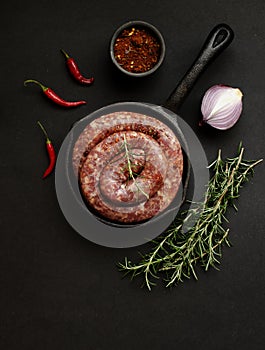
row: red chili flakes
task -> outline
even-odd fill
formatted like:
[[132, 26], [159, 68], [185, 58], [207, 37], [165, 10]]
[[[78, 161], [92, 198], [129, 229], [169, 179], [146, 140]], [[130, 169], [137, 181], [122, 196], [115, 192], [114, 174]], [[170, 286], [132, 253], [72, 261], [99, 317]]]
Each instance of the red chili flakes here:
[[136, 28], [132, 27], [132, 28], [124, 30], [117, 38], [114, 45], [114, 54], [115, 58], [120, 66], [124, 69], [130, 72], [136, 73], [140, 73], [145, 72], [151, 69], [155, 66], [159, 59], [160, 53], [160, 45], [157, 39], [149, 32], [144, 29], [140, 28]]

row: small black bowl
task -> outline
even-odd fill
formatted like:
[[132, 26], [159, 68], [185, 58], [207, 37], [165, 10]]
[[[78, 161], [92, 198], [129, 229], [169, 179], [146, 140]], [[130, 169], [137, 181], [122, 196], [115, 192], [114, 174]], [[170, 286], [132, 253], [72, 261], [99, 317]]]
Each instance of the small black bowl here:
[[[143, 21], [138, 20], [134, 20], [126, 23], [120, 26], [114, 33], [111, 39], [110, 48], [110, 55], [112, 60], [115, 65], [119, 70], [127, 75], [134, 77], [144, 77], [149, 75], [155, 72], [161, 65], [164, 59], [165, 55], [165, 43], [162, 35], [158, 29], [153, 25]], [[156, 64], [150, 69], [143, 72], [132, 72], [125, 69], [118, 63], [115, 57], [114, 52], [114, 47], [116, 40], [125, 29], [132, 29], [130, 28], [141, 29], [145, 29], [149, 33], [156, 39], [160, 46], [159, 58]]]

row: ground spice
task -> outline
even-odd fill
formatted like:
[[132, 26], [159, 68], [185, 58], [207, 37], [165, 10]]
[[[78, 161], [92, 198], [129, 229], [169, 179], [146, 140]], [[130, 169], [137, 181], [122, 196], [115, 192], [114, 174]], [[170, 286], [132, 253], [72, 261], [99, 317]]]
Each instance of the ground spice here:
[[151, 69], [155, 66], [159, 59], [160, 53], [160, 45], [156, 37], [146, 30], [145, 29], [132, 27], [128, 29], [123, 30], [116, 40], [114, 46], [114, 56], [120, 66], [124, 69], [130, 72], [137, 73], [142, 73], [147, 71]]

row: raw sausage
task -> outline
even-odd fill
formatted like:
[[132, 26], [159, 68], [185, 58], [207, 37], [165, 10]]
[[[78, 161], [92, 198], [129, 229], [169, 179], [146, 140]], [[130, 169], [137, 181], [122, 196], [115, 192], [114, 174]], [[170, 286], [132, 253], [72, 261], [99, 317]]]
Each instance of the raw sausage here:
[[121, 111], [99, 117], [87, 125], [76, 141], [73, 151], [73, 168], [78, 179], [82, 195], [89, 208], [101, 216], [113, 222], [126, 223], [138, 223], [151, 218], [165, 210], [175, 197], [180, 185], [183, 169], [183, 158], [180, 143], [171, 129], [166, 125], [155, 118], [137, 113]]

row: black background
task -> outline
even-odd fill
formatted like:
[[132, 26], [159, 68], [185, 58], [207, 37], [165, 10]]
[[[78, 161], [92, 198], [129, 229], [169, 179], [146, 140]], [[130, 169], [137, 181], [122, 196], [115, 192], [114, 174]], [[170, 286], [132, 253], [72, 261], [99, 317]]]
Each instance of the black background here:
[[[241, 139], [246, 150], [245, 157], [249, 159], [262, 158], [264, 151], [265, 111], [264, 86], [265, 38], [264, 1], [189, 1], [147, 1], [143, 0], [125, 1], [82, 0], [70, 1], [8, 1], [1, 5], [1, 101], [0, 114], [1, 136], [0, 162], [1, 170], [0, 264], [0, 347], [5, 350], [22, 349], [167, 349], [171, 348], [194, 349], [264, 349], [265, 263], [264, 216], [264, 164], [258, 165], [253, 179], [242, 189], [237, 212], [229, 211], [231, 248], [224, 248], [219, 271], [213, 270], [205, 273], [198, 269], [199, 281], [188, 280], [170, 290], [161, 283], [150, 292], [140, 288], [141, 280], [123, 279], [115, 265], [127, 255], [137, 262], [138, 252], [146, 248], [112, 249], [98, 246], [86, 240], [73, 231], [62, 215], [55, 195], [54, 174], [44, 181], [40, 177], [48, 162], [42, 134], [35, 121], [41, 120], [49, 132], [57, 151], [73, 122], [95, 110], [110, 103], [129, 100], [144, 101], [159, 104], [163, 102], [192, 62], [211, 28], [221, 22], [229, 23], [236, 34], [232, 44], [210, 67], [201, 78], [181, 109], [181, 114], [198, 135], [210, 162], [215, 158], [218, 149], [222, 148], [224, 156], [234, 156]], [[108, 50], [111, 35], [118, 26], [132, 19], [145, 20], [157, 26], [164, 36], [167, 48], [165, 61], [157, 73], [146, 79], [132, 80], [120, 75], [110, 61]], [[201, 98], [209, 86], [221, 83], [241, 88], [244, 94], [244, 108], [242, 116], [236, 126], [225, 132], [211, 131], [198, 128]], [[23, 87], [23, 81], [30, 78], [37, 79], [52, 87], [68, 100], [87, 99], [88, 105], [69, 110], [55, 106], [44, 97], [36, 86]], [[74, 82], [67, 72], [64, 58], [60, 51], [61, 46], [76, 58], [84, 75], [95, 75], [95, 84], [90, 87], [83, 87]]]

